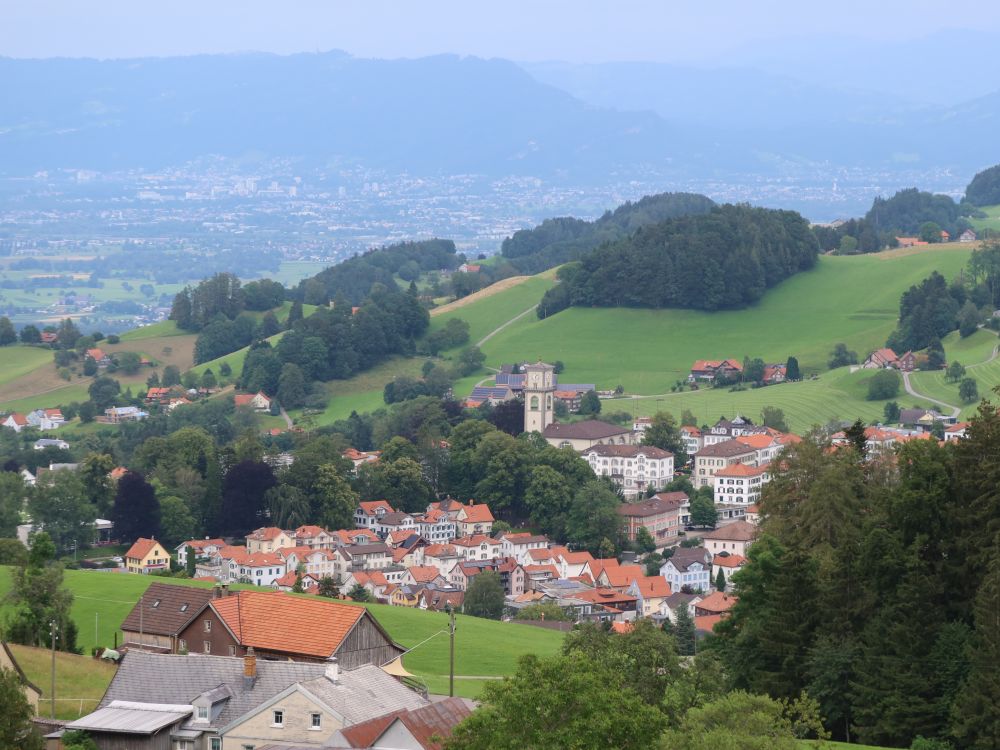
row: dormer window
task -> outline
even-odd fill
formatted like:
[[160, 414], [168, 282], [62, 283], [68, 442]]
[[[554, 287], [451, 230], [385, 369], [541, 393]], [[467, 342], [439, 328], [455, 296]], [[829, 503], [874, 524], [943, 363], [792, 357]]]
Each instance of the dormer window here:
[[208, 706], [197, 706], [197, 712], [196, 716], [198, 721], [208, 721], [209, 717], [209, 710]]

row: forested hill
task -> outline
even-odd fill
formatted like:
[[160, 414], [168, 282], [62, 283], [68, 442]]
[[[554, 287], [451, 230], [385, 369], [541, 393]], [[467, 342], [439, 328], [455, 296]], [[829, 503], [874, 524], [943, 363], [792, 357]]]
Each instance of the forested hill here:
[[684, 193], [665, 193], [644, 197], [635, 203], [627, 202], [592, 222], [570, 217], [548, 219], [532, 229], [519, 230], [503, 242], [501, 253], [520, 273], [535, 274], [555, 266], [582, 257], [584, 253], [605, 243], [619, 240], [631, 234], [641, 227], [686, 215], [706, 214], [716, 205], [712, 200], [700, 194]]
[[463, 262], [463, 258], [457, 255], [454, 242], [450, 240], [432, 239], [418, 242], [405, 242], [370, 251], [328, 268], [300, 283], [298, 295], [305, 304], [323, 304], [341, 297], [353, 305], [360, 305], [369, 295], [374, 284], [378, 283], [395, 287], [395, 274], [405, 281], [415, 281], [422, 272], [438, 270], [453, 270]]
[[675, 307], [711, 310], [742, 307], [757, 301], [766, 290], [784, 279], [815, 264], [819, 245], [806, 220], [796, 212], [755, 208], [744, 205], [724, 205], [700, 216], [685, 216], [638, 229], [632, 236], [597, 248], [560, 271], [562, 283], [548, 291], [539, 305], [538, 316], [545, 317], [573, 305], [592, 306]]

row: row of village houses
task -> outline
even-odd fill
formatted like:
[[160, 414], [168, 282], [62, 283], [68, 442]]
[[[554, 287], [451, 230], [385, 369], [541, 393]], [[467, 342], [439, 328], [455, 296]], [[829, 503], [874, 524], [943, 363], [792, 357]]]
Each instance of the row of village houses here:
[[[244, 546], [231, 546], [221, 539], [190, 540], [177, 546], [174, 552], [179, 563], [186, 564], [188, 554], [196, 554], [196, 576], [225, 584], [247, 582], [288, 592], [299, 586], [315, 593], [324, 579], [331, 579], [342, 597], [359, 586], [366, 589], [373, 599], [394, 605], [436, 609], [461, 606], [465, 592], [477, 574], [490, 570], [498, 575], [512, 610], [540, 601], [554, 601], [580, 618], [628, 620], [636, 616], [671, 617], [673, 612], [664, 600], [676, 592], [689, 604], [711, 589], [721, 569], [727, 579], [744, 563], [746, 549], [753, 539], [755, 524], [742, 520], [703, 535], [704, 546], [677, 549], [657, 576], [647, 576], [642, 566], [592, 558], [591, 554], [551, 543], [544, 535], [509, 532], [491, 536], [493, 517], [486, 505], [448, 500], [430, 504], [425, 514], [401, 514], [384, 501], [361, 502], [356, 513], [356, 529], [329, 531], [317, 526], [302, 526], [297, 529], [261, 528], [247, 535]], [[688, 500], [684, 493], [660, 493], [640, 502], [619, 506], [625, 531], [632, 538], [642, 526], [662, 545], [677, 541]], [[152, 572], [169, 567], [170, 552], [154, 539], [139, 539], [125, 555], [125, 566], [131, 572]], [[444, 541], [427, 540], [420, 528], [446, 529]]]

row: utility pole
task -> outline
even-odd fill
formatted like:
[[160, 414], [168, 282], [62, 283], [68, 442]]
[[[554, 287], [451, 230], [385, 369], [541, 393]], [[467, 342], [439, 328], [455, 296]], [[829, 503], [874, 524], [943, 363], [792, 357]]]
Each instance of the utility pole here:
[[51, 660], [51, 689], [50, 693], [51, 701], [51, 718], [54, 720], [56, 716], [56, 641], [58, 629], [56, 621], [52, 620], [50, 624]]
[[456, 627], [454, 606], [449, 604], [449, 612], [450, 620], [449, 624], [450, 644], [450, 659], [449, 682], [449, 697], [454, 697], [455, 656], [455, 633]]

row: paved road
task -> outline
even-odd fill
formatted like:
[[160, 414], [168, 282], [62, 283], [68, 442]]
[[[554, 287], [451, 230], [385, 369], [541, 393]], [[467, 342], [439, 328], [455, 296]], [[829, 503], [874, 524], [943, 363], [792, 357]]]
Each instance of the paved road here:
[[280, 415], [285, 421], [288, 429], [293, 429], [293, 421], [286, 411], [283, 406], [280, 409]]
[[904, 387], [909, 395], [931, 402], [945, 408], [951, 412], [950, 416], [956, 419], [960, 413], [961, 409], [950, 404], [930, 397], [915, 391], [912, 387], [910, 381], [910, 373], [902, 372]]
[[[961, 407], [957, 407], [949, 403], [943, 402], [920, 393], [914, 390], [910, 382], [910, 373], [902, 372], [903, 377], [904, 387], [909, 395], [926, 400], [950, 410], [951, 414], [950, 416], [957, 419], [961, 411]], [[1000, 345], [994, 347], [991, 355], [988, 359], [981, 362], [970, 365], [965, 369], [968, 371], [987, 364], [995, 360], [1000, 352]]]

